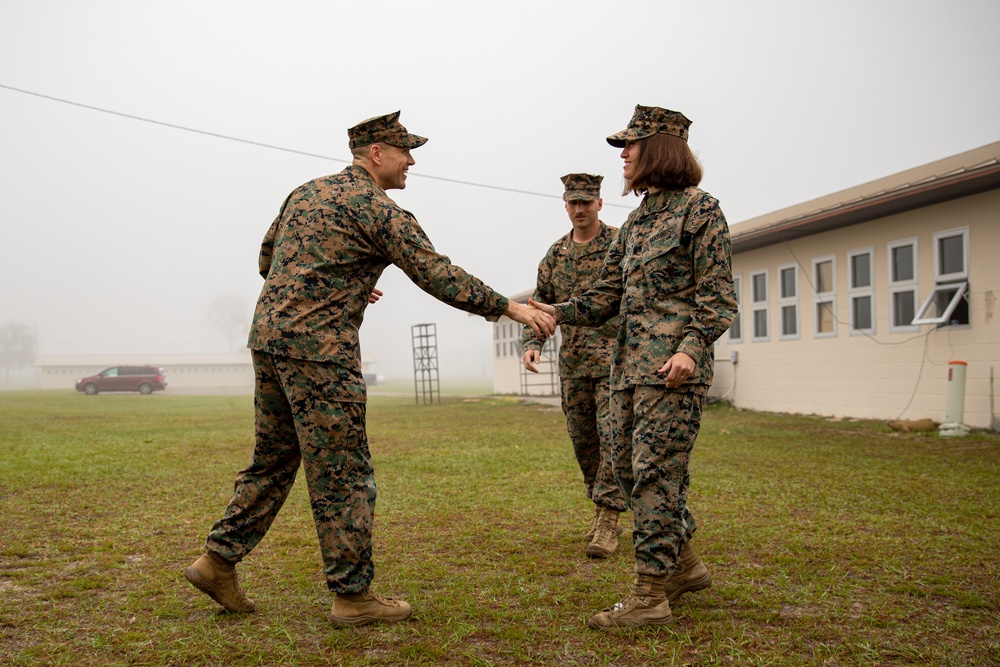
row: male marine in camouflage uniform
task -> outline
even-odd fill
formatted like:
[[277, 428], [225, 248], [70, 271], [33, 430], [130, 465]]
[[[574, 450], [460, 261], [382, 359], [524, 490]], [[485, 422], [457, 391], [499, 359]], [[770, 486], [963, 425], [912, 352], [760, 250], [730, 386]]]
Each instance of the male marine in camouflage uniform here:
[[603, 630], [632, 626], [671, 624], [670, 601], [685, 593], [710, 587], [712, 578], [690, 544], [697, 525], [687, 505], [690, 455], [699, 429], [703, 400], [712, 382], [714, 342], [726, 331], [736, 313], [728, 226], [717, 199], [697, 187], [703, 171], [687, 144], [690, 120], [674, 110], [638, 105], [626, 130], [607, 137], [610, 145], [623, 149], [625, 191], [644, 195], [641, 204], [630, 214], [608, 252], [599, 282], [584, 294], [555, 305], [535, 304], [556, 316], [558, 324], [597, 326], [617, 315], [621, 319], [612, 360], [612, 412], [615, 416], [614, 471], [632, 510], [636, 578], [632, 593], [590, 619], [590, 627]]
[[232, 502], [207, 536], [206, 553], [184, 572], [190, 582], [230, 611], [253, 612], [256, 606], [239, 590], [234, 567], [261, 541], [288, 495], [301, 462], [304, 468], [329, 589], [336, 594], [330, 617], [335, 626], [404, 620], [410, 613], [410, 604], [371, 593], [369, 586], [373, 578], [372, 541], [376, 487], [366, 434], [366, 388], [361, 372], [358, 330], [380, 274], [390, 263], [399, 266], [417, 285], [446, 304], [495, 320], [503, 314], [551, 336], [555, 322], [533, 318], [529, 307], [510, 301], [436, 252], [415, 218], [387, 196], [385, 190], [405, 188], [406, 171], [415, 163], [409, 152], [427, 141], [406, 131], [397, 112], [364, 121], [348, 130], [354, 162], [340, 173], [312, 180], [291, 192], [264, 238], [258, 266], [265, 281], [257, 305], [249, 339], [255, 370], [256, 444], [250, 465], [237, 475]]
[[[587, 539], [586, 555], [604, 559], [614, 553], [622, 528], [618, 526], [619, 515], [627, 508], [614, 477], [611, 455], [610, 364], [613, 341], [617, 331], [618, 319], [614, 318], [598, 328], [562, 326], [563, 338], [559, 353], [559, 369], [562, 405], [575, 455], [582, 472], [587, 496], [595, 504], [595, 514]], [[619, 229], [605, 224], [597, 217], [602, 207], [600, 192], [602, 176], [583, 173], [563, 175], [565, 208], [572, 224], [572, 230], [553, 244], [539, 265], [534, 300], [546, 303], [559, 303], [584, 292], [596, 283], [608, 249]], [[523, 362], [527, 370], [535, 372], [544, 341], [538, 339], [530, 328], [524, 327], [522, 336]]]

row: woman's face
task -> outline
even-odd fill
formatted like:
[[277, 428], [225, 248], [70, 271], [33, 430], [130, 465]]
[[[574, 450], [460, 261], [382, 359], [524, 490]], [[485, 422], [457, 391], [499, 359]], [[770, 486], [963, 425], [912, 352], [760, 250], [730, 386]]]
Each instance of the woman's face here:
[[637, 142], [627, 141], [620, 155], [624, 161], [623, 174], [626, 181], [631, 180], [635, 173], [635, 165], [639, 157], [640, 151], [640, 143]]

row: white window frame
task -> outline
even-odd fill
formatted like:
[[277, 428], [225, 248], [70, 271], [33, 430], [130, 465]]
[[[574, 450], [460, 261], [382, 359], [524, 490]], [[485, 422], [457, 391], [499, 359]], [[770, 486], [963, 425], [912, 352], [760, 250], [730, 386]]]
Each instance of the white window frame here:
[[[889, 333], [911, 333], [919, 331], [919, 326], [911, 324], [897, 324], [897, 319], [895, 311], [895, 294], [902, 292], [912, 292], [915, 310], [920, 302], [919, 295], [919, 246], [917, 237], [912, 237], [891, 242], [887, 244], [887, 273], [889, 289]], [[896, 280], [893, 274], [894, 266], [893, 250], [906, 246], [912, 246], [913, 264], [913, 278], [908, 280]]]
[[[733, 275], [733, 281], [735, 296], [737, 304], [737, 313], [730, 327], [728, 337], [728, 342], [735, 344], [743, 343], [744, 338], [743, 335], [745, 320], [743, 316], [742, 279], [742, 274]], [[733, 326], [736, 325], [739, 331], [738, 335], [733, 336]]]
[[[770, 338], [769, 305], [769, 270], [765, 270], [752, 272], [750, 275], [750, 284], [751, 316], [750, 321], [752, 342], [768, 342]], [[755, 295], [754, 290], [754, 278], [757, 276], [763, 276], [764, 280], [764, 299], [760, 301], [754, 300]], [[765, 316], [764, 320], [766, 331], [762, 336], [757, 336], [756, 325], [756, 312], [764, 312]]]
[[[837, 275], [835, 255], [827, 255], [812, 259], [812, 273], [814, 284], [814, 337], [819, 338], [832, 338], [837, 336], [838, 325], [836, 303], [836, 281]], [[830, 262], [831, 268], [831, 290], [819, 293], [817, 266], [826, 262]], [[824, 332], [819, 331], [820, 320], [818, 316], [819, 307], [824, 304], [829, 304], [832, 320], [832, 331]]]
[[[876, 331], [875, 308], [875, 291], [874, 286], [875, 280], [874, 247], [869, 247], [852, 250], [847, 253], [848, 289], [848, 295], [850, 306], [850, 335], [874, 335]], [[859, 286], [855, 284], [854, 263], [854, 258], [864, 255], [868, 255], [869, 273], [869, 286]], [[871, 327], [865, 328], [858, 328], [855, 319], [855, 300], [868, 297], [870, 301], [869, 316]]]
[[[968, 285], [967, 281], [936, 285], [915, 315], [911, 324], [915, 325], [930, 324], [947, 324], [950, 318], [958, 304], [965, 295]], [[931, 304], [936, 302], [936, 298], [938, 294], [952, 290], [956, 290], [954, 295], [945, 309], [938, 317], [924, 317]]]
[[[948, 326], [955, 309], [968, 292], [969, 262], [969, 227], [962, 227], [933, 233], [933, 247], [935, 286], [916, 313], [911, 324], [915, 325], [932, 324]], [[962, 239], [962, 270], [957, 272], [941, 273], [940, 243], [942, 239], [955, 237], [960, 235]], [[932, 304], [938, 304], [938, 295], [955, 289], [955, 293], [944, 310], [937, 317], [925, 317]], [[957, 326], [966, 326], [972, 322], [958, 324]]]
[[[801, 327], [799, 303], [799, 275], [798, 266], [795, 262], [776, 266], [779, 297], [778, 302], [779, 340], [796, 340], [800, 338]], [[793, 288], [794, 292], [791, 296], [783, 294], [784, 284], [782, 273], [787, 270], [791, 270], [793, 277]], [[785, 308], [794, 308], [794, 332], [786, 333], [784, 329], [785, 320], [784, 315]]]
[[[933, 236], [934, 273], [936, 284], [947, 283], [954, 283], [969, 279], [969, 227], [958, 228], [937, 232]], [[962, 236], [963, 266], [963, 270], [959, 272], [955, 272], [944, 274], [940, 272], [940, 241], [945, 238], [955, 237], [956, 236]]]

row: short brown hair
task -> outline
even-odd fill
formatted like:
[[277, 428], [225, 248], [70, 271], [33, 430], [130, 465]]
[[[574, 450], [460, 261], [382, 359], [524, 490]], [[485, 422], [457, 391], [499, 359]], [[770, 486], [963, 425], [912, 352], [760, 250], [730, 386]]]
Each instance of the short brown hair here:
[[640, 147], [638, 159], [634, 165], [635, 171], [633, 178], [625, 183], [623, 196], [632, 192], [638, 195], [646, 193], [651, 189], [682, 189], [700, 184], [702, 176], [702, 167], [685, 140], [673, 135], [662, 133], [657, 133], [636, 142]]

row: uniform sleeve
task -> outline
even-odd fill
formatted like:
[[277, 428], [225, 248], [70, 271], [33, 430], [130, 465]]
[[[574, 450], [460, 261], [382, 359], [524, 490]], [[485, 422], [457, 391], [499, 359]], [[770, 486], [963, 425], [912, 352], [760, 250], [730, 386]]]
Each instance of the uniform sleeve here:
[[461, 310], [482, 316], [494, 321], [507, 310], [508, 302], [506, 298], [460, 267], [452, 264], [448, 257], [437, 252], [415, 218], [409, 213], [396, 207], [388, 207], [381, 211], [376, 224], [377, 237], [386, 257], [397, 266], [421, 289], [444, 303]]
[[270, 270], [273, 258], [274, 245], [280, 221], [282, 216], [279, 214], [267, 231], [262, 242], [258, 260], [259, 273], [261, 277], [266, 279]]
[[691, 357], [698, 363], [709, 348], [730, 326], [736, 313], [737, 306], [731, 270], [731, 251], [728, 227], [724, 216], [716, 200], [712, 199], [706, 209], [697, 215], [703, 223], [693, 235], [693, 265], [695, 280], [694, 309], [691, 318], [682, 331], [683, 337], [677, 349]]
[[591, 327], [599, 326], [616, 316], [620, 312], [623, 290], [622, 261], [624, 240], [627, 236], [624, 226], [610, 245], [604, 260], [600, 278], [594, 287], [580, 295], [560, 304], [555, 304], [557, 323], [562, 324]]
[[[555, 298], [552, 282], [552, 250], [550, 250], [539, 264], [536, 285], [532, 298], [534, 301], [546, 304], [552, 304]], [[531, 350], [541, 350], [544, 345], [544, 340], [540, 339], [529, 326], [522, 326], [522, 353]]]

